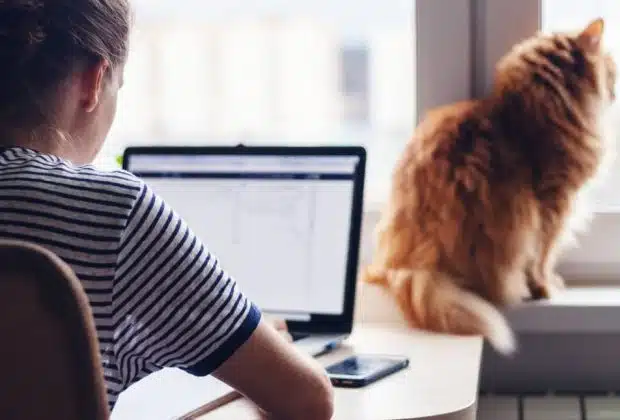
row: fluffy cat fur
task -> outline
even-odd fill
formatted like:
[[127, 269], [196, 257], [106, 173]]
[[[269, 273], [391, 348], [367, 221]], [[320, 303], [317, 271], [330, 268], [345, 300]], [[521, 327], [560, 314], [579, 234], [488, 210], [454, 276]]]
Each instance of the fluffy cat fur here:
[[390, 201], [383, 213], [377, 231], [377, 243], [373, 262], [364, 272], [365, 281], [383, 286], [388, 290], [412, 325], [427, 330], [457, 334], [482, 334], [500, 353], [509, 354], [517, 348], [513, 332], [499, 309], [529, 299], [549, 298], [554, 288], [563, 288], [563, 280], [555, 271], [556, 259], [576, 228], [583, 227], [582, 196], [611, 160], [610, 145], [615, 139], [605, 134], [604, 119], [613, 101], [616, 75], [615, 63], [602, 47], [603, 21], [599, 18], [577, 33], [538, 34], [518, 44], [499, 61], [492, 91], [484, 98], [452, 104], [432, 111], [423, 119], [394, 171]]

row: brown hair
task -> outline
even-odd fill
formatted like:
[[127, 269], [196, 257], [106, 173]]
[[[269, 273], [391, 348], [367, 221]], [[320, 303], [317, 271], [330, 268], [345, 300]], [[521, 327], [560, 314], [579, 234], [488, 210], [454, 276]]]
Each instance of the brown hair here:
[[0, 127], [7, 129], [30, 129], [42, 124], [50, 124], [53, 117], [53, 107], [57, 91], [64, 80], [77, 68], [105, 60], [113, 67], [123, 63], [127, 55], [130, 20], [130, 8], [127, 0], [2, 0], [0, 4]]

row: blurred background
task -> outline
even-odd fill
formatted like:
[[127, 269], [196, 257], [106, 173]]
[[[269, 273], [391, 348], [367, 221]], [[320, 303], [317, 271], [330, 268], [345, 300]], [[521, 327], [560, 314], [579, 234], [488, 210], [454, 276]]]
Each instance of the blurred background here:
[[153, 144], [214, 145], [254, 144], [301, 145], [360, 144], [366, 146], [369, 155], [366, 196], [368, 201], [381, 202], [386, 196], [392, 167], [412, 131], [415, 120], [415, 67], [414, 2], [410, 0], [324, 0], [302, 1], [280, 0], [134, 0], [135, 24], [123, 88], [120, 93], [117, 119], [97, 163], [106, 166], [116, 166], [116, 157], [129, 145]]

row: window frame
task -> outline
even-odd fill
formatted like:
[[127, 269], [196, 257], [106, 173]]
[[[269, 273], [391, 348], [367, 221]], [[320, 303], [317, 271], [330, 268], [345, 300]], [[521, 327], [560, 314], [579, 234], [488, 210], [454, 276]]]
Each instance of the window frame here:
[[[493, 74], [494, 63], [516, 42], [531, 35], [542, 27], [543, 0], [471, 0], [474, 11], [472, 25], [474, 32], [474, 95], [478, 96], [485, 93], [490, 86]], [[579, 247], [567, 251], [560, 260], [559, 271], [569, 285], [611, 285], [620, 283], [620, 260], [617, 256], [617, 250], [620, 246], [620, 212], [609, 210], [595, 211], [594, 219], [587, 232], [580, 236]]]
[[[412, 34], [414, 38], [415, 72], [415, 114], [413, 120], [416, 125], [426, 112], [439, 105], [470, 98], [472, 93], [472, 72], [471, 17], [471, 0], [412, 0], [415, 17]], [[385, 203], [380, 201], [365, 200], [365, 212], [377, 213]], [[407, 142], [410, 138], [403, 138], [402, 142]], [[444, 13], [448, 8], [451, 13]], [[443, 29], [450, 28], [450, 32]], [[424, 83], [430, 79], [431, 83]]]
[[[415, 54], [415, 113], [414, 120], [416, 125], [430, 109], [445, 104], [471, 98], [473, 93], [474, 72], [472, 23], [473, 19], [473, 0], [412, 0], [415, 17], [413, 31]], [[364, 209], [360, 261], [362, 265], [370, 262], [374, 245], [374, 230], [385, 202], [365, 200]], [[402, 142], [407, 142], [410, 138], [404, 138]]]
[[472, 96], [474, 71], [472, 18], [473, 8], [472, 0], [413, 0], [415, 13], [416, 67], [416, 104], [417, 122], [421, 119], [427, 111], [437, 106], [456, 101], [468, 99]]
[[[426, 112], [437, 106], [452, 102], [471, 98], [473, 90], [472, 29], [472, 0], [412, 0], [414, 13], [412, 34], [414, 38], [415, 76], [415, 114], [413, 120], [416, 125]], [[369, 225], [365, 230], [371, 229], [377, 221], [385, 202], [366, 197], [364, 207], [365, 225]], [[410, 138], [403, 138], [402, 142], [407, 142]], [[363, 243], [364, 248], [373, 246]], [[444, 28], [450, 28], [449, 32]], [[429, 80], [433, 82], [424, 83]]]

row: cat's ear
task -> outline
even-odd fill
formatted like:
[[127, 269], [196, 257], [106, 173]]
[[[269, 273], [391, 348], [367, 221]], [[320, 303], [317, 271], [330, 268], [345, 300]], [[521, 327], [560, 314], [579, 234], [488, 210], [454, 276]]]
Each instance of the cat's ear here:
[[602, 18], [598, 18], [590, 23], [577, 37], [577, 41], [579, 45], [587, 51], [594, 52], [598, 51], [601, 45], [604, 29], [604, 21]]

